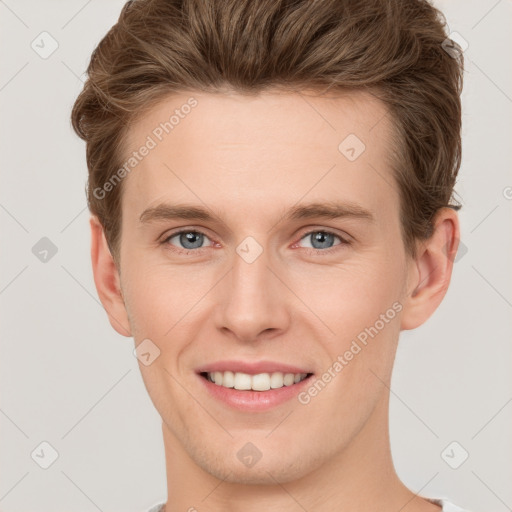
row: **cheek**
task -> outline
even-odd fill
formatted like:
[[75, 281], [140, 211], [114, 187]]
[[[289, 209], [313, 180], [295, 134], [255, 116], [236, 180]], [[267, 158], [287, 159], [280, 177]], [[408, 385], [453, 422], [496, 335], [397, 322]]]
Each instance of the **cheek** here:
[[[349, 341], [365, 328], [374, 324], [400, 297], [403, 279], [399, 255], [369, 250], [362, 254], [348, 255], [341, 263], [321, 264], [296, 260], [286, 262], [286, 266], [273, 268], [290, 289], [282, 287], [282, 307], [294, 309], [290, 312], [299, 324], [315, 322], [320, 330], [325, 329], [325, 340], [332, 340], [335, 345], [341, 340]], [[132, 252], [129, 258], [125, 258], [124, 287], [131, 324], [136, 339], [150, 338], [161, 339], [166, 336], [173, 336], [173, 329], [178, 325], [181, 331], [193, 328], [194, 318], [199, 318], [206, 307], [214, 302], [215, 296], [223, 288], [222, 278], [227, 269], [212, 265], [172, 265], [167, 262], [149, 260], [148, 256]]]
[[216, 277], [211, 270], [178, 266], [172, 266], [160, 263], [150, 264], [134, 259], [125, 262], [126, 269], [124, 277], [124, 286], [127, 308], [135, 339], [149, 338], [157, 341], [165, 337], [173, 335], [173, 329], [178, 325], [182, 330], [184, 326], [192, 321], [195, 315], [200, 309], [200, 301], [215, 285]]
[[[337, 380], [339, 384], [357, 381], [360, 387], [364, 382], [375, 390], [380, 387], [378, 381], [368, 368], [384, 378], [389, 372], [392, 366], [400, 329], [401, 293], [404, 278], [399, 257], [387, 258], [383, 253], [375, 253], [346, 264], [335, 267], [325, 267], [303, 275], [300, 286], [296, 288], [298, 296], [307, 297], [307, 304], [310, 309], [320, 320], [319, 324], [323, 334], [317, 337], [326, 354], [325, 368], [340, 358], [343, 377]], [[309, 312], [305, 318], [313, 318]]]
[[379, 316], [387, 311], [395, 302], [400, 300], [403, 287], [404, 275], [399, 261], [387, 258], [382, 254], [375, 253], [348, 260], [342, 264], [319, 266], [312, 266], [308, 269], [304, 268], [290, 276], [293, 288], [304, 301], [337, 335], [344, 337], [357, 328], [364, 328], [369, 322], [373, 323]]

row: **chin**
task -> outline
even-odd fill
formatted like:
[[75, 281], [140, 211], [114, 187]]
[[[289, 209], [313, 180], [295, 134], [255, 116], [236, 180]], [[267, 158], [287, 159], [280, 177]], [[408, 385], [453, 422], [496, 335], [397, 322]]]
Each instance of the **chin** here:
[[241, 462], [237, 456], [238, 450], [229, 453], [213, 453], [202, 449], [200, 457], [193, 457], [196, 464], [214, 477], [229, 483], [249, 485], [273, 485], [298, 480], [322, 465], [324, 459], [311, 457], [303, 452], [297, 453], [295, 457], [290, 452], [285, 458], [279, 450], [272, 450], [268, 455], [262, 453], [261, 458], [250, 467]]

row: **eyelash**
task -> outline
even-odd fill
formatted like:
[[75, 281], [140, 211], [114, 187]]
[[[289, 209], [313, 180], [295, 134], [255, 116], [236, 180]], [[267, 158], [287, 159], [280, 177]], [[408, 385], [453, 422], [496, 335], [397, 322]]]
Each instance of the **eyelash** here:
[[[331, 231], [323, 229], [316, 229], [305, 233], [300, 237], [299, 242], [308, 236], [315, 233], [322, 233], [332, 235], [340, 240], [340, 243], [325, 249], [317, 249], [310, 247], [302, 248], [315, 254], [330, 254], [346, 246], [350, 246], [352, 242]], [[168, 243], [170, 239], [178, 235], [185, 233], [194, 233], [203, 235], [209, 239], [208, 235], [200, 230], [192, 229], [183, 229], [172, 233], [159, 243], [173, 248], [171, 250], [176, 251], [185, 255], [197, 254], [201, 249], [205, 249], [208, 247], [202, 247], [195, 249], [184, 249], [178, 248]]]

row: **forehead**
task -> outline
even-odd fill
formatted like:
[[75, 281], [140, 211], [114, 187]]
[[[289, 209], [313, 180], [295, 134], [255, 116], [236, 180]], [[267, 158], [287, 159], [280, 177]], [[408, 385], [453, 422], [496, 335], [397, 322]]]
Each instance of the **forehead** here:
[[[310, 90], [301, 93], [269, 92], [251, 96], [233, 93], [213, 93], [185, 92], [167, 97], [134, 123], [127, 135], [125, 149], [126, 160], [136, 151], [140, 156], [124, 181], [123, 211], [130, 215], [140, 214], [143, 210], [162, 202], [177, 202], [203, 204], [217, 211], [232, 209], [239, 215], [245, 212], [271, 213], [272, 209], [297, 203], [302, 197], [310, 201], [335, 200], [358, 202], [372, 210], [378, 210], [397, 202], [398, 197], [390, 166], [391, 118], [383, 104], [371, 94], [360, 91], [320, 97]], [[151, 149], [140, 151], [143, 145]]]

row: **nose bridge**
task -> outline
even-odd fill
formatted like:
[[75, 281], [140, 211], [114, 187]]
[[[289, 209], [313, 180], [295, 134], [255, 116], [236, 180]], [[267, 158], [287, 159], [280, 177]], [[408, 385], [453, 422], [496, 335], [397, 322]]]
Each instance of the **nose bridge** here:
[[227, 289], [224, 302], [220, 306], [222, 311], [221, 318], [221, 326], [229, 329], [240, 339], [251, 340], [255, 338], [262, 332], [270, 329], [279, 330], [284, 328], [288, 319], [284, 290], [279, 289], [279, 283], [274, 274], [269, 268], [272, 263], [270, 254], [254, 237], [247, 237], [236, 248], [233, 258], [232, 269], [226, 282]]

